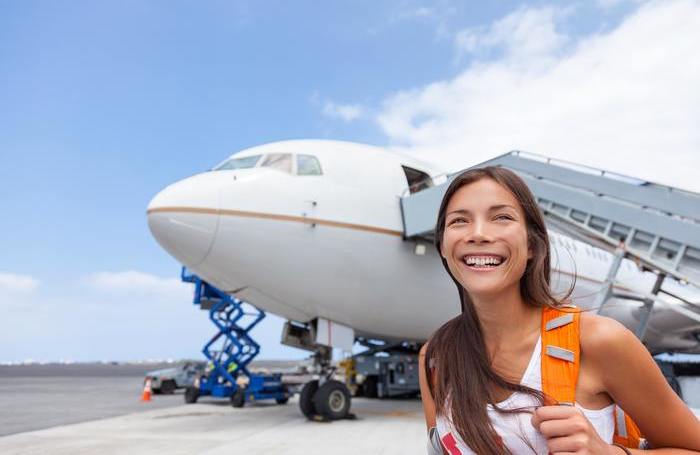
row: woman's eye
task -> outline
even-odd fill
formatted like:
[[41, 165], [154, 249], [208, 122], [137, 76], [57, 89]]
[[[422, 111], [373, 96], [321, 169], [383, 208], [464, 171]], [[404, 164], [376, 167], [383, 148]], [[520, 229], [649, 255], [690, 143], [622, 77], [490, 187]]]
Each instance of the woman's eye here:
[[513, 220], [513, 217], [509, 216], [511, 215], [502, 214], [500, 215], [498, 215], [494, 218], [497, 220]]
[[457, 223], [465, 222], [465, 219], [461, 218], [454, 218], [449, 222], [449, 226], [450, 225]]

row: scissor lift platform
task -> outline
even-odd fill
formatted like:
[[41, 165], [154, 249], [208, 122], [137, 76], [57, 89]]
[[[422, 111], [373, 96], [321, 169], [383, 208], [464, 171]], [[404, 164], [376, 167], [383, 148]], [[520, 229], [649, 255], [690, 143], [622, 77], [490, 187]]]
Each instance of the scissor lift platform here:
[[259, 353], [260, 347], [251, 336], [250, 331], [266, 316], [265, 312], [228, 294], [204, 281], [196, 275], [189, 273], [184, 266], [181, 275], [182, 281], [195, 284], [193, 303], [208, 311], [210, 319], [218, 329], [217, 333], [206, 343], [202, 351], [209, 361], [209, 366], [205, 375], [197, 379], [194, 385], [185, 390], [185, 402], [194, 403], [202, 396], [229, 398], [234, 407], [241, 407], [249, 400], [275, 399], [279, 405], [286, 403], [290, 396], [289, 390], [283, 385], [281, 374], [264, 375], [252, 374], [248, 369], [249, 364]]

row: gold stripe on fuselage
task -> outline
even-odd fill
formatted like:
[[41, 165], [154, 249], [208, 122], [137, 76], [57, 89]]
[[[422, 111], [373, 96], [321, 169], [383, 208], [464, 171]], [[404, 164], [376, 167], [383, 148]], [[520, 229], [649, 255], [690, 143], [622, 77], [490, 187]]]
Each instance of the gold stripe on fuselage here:
[[[147, 211], [147, 214], [156, 213], [171, 213], [173, 212], [232, 216], [283, 221], [297, 222], [307, 224], [314, 224], [377, 233], [400, 237], [404, 236], [402, 232], [378, 227], [326, 220], [305, 217], [273, 214], [257, 212], [233, 210], [225, 209], [221, 210], [209, 208], [187, 207], [159, 207]], [[602, 284], [604, 282], [582, 275], [575, 275], [572, 273], [552, 268], [552, 272], [559, 273], [598, 284]], [[632, 291], [630, 288], [615, 283], [614, 288]]]
[[282, 221], [297, 222], [305, 224], [314, 224], [326, 226], [357, 230], [382, 234], [401, 237], [403, 236], [403, 232], [371, 226], [342, 222], [326, 220], [300, 216], [281, 215], [257, 212], [234, 210], [191, 207], [161, 207], [148, 210], [146, 214], [159, 213], [170, 213], [174, 212], [179, 213], [209, 214], [214, 215], [234, 216], [251, 218], [277, 220]]

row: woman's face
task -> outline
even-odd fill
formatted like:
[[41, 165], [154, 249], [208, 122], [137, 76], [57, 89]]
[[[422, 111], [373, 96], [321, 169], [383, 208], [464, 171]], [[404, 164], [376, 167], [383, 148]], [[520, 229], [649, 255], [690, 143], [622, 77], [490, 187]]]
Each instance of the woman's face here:
[[531, 254], [529, 250], [525, 217], [521, 206], [510, 192], [492, 179], [484, 178], [460, 188], [452, 197], [447, 206], [441, 253], [446, 260], [452, 274], [473, 297], [495, 297], [514, 286], [518, 286]]

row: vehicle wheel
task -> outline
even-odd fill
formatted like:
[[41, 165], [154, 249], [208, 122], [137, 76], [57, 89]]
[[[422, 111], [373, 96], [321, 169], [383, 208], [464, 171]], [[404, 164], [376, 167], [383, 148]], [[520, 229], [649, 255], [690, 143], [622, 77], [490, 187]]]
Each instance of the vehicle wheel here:
[[306, 383], [303, 387], [300, 394], [299, 403], [300, 409], [303, 414], [307, 419], [312, 420], [316, 414], [316, 408], [314, 402], [314, 397], [318, 390], [318, 380], [313, 380]]
[[230, 398], [232, 406], [236, 408], [240, 408], [244, 406], [245, 404], [245, 389], [243, 388], [238, 388]]
[[199, 389], [193, 386], [188, 386], [185, 391], [184, 397], [185, 403], [190, 404], [196, 403], [199, 397]]
[[162, 392], [161, 388], [152, 388], [152, 393], [155, 395], [160, 395]]
[[287, 404], [288, 400], [289, 402], [289, 397], [288, 395], [282, 398], [277, 398], [276, 400], [277, 404], [282, 405]]
[[363, 393], [365, 397], [370, 398], [377, 398], [377, 394], [378, 390], [377, 385], [377, 377], [373, 375], [369, 375], [365, 380], [363, 384]]
[[165, 394], [172, 394], [175, 392], [176, 388], [176, 383], [172, 380], [166, 380], [161, 383], [160, 392], [160, 393]]
[[322, 415], [332, 420], [338, 420], [347, 417], [351, 403], [351, 396], [347, 387], [344, 383], [334, 380], [329, 380], [320, 386], [314, 397], [314, 402], [316, 410]]

